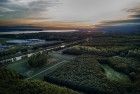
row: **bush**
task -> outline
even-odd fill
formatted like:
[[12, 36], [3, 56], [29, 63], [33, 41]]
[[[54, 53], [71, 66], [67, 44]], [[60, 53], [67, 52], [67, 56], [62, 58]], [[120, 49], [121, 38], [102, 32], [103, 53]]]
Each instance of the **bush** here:
[[136, 76], [139, 75], [140, 70], [139, 69], [140, 66], [139, 61], [138, 61], [134, 59], [122, 57], [116, 56], [112, 57], [111, 56], [108, 60], [108, 64], [116, 70], [120, 72], [122, 72], [130, 76], [132, 79], [137, 78]]
[[0, 94], [78, 94], [78, 93], [69, 89], [61, 87], [51, 84], [48, 83], [43, 81], [33, 80], [24, 80], [24, 77], [21, 75], [13, 71], [5, 69], [0, 69]]
[[120, 55], [120, 53], [125, 52], [129, 49], [131, 48], [127, 47], [105, 47], [107, 48], [103, 47], [96, 47], [82, 46], [75, 46], [73, 47], [72, 47], [63, 51], [64, 54], [76, 55], [87, 54], [95, 55], [100, 56], [108, 56], [106, 57], [111, 56], [113, 56]]
[[0, 70], [0, 80], [14, 80], [23, 79], [24, 77], [22, 75], [18, 74], [14, 71], [8, 70], [3, 68], [1, 69]]
[[51, 83], [55, 83], [60, 85], [70, 87], [70, 88], [85, 92], [89, 94], [94, 94], [92, 93], [99, 94], [112, 94], [115, 90], [115, 93], [119, 93], [118, 92], [115, 87], [113, 83], [110, 82], [110, 79], [109, 81], [104, 73], [104, 69], [102, 68], [97, 60], [91, 56], [79, 56], [79, 57], [75, 59], [75, 60], [65, 64], [66, 65], [62, 65], [62, 67], [49, 74], [44, 77], [45, 80], [51, 82]]
[[28, 63], [30, 67], [35, 67], [33, 68], [39, 67], [47, 63], [48, 63], [48, 56], [44, 53], [38, 53], [34, 55], [33, 54], [30, 58], [29, 56]]
[[132, 57], [137, 59], [140, 60], [140, 50], [139, 49], [135, 49], [133, 50], [129, 50], [128, 55], [127, 53], [127, 57]]
[[50, 84], [46, 82], [35, 80], [15, 80], [11, 81], [0, 81], [0, 94], [78, 94], [78, 93], [69, 89], [65, 88], [59, 87], [55, 85]]
[[79, 55], [83, 54], [82, 50], [81, 50], [78, 48], [69, 48], [71, 49], [67, 49], [63, 51], [63, 54], [75, 55]]

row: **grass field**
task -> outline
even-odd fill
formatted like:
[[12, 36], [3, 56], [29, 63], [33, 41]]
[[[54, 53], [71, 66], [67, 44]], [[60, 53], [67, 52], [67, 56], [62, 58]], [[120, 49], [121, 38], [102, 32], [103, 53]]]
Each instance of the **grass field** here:
[[34, 79], [42, 79], [43, 81], [44, 75], [45, 75], [53, 71], [65, 63], [73, 58], [72, 56], [67, 56], [59, 54], [61, 53], [56, 52], [52, 52], [48, 54], [50, 54], [49, 64], [46, 64], [41, 67], [35, 68], [30, 68], [28, 64], [27, 65], [27, 61], [28, 60], [24, 59], [14, 62], [13, 63], [8, 65], [7, 68], [15, 71], [27, 77], [27, 78]]
[[[27, 65], [26, 60], [21, 60], [19, 61], [18, 61], [12, 64], [10, 64], [6, 67], [9, 69], [14, 70], [19, 73], [27, 77], [30, 77], [48, 68], [54, 64], [56, 63], [48, 64], [47, 64], [39, 68], [31, 68]], [[38, 78], [36, 79], [41, 78], [39, 79], [43, 78], [44, 75], [39, 75], [40, 76], [35, 78]]]
[[123, 82], [131, 82], [131, 81], [128, 76], [122, 73], [116, 71], [110, 67], [106, 64], [100, 66], [102, 66], [102, 67], [105, 71], [106, 77], [112, 81]]

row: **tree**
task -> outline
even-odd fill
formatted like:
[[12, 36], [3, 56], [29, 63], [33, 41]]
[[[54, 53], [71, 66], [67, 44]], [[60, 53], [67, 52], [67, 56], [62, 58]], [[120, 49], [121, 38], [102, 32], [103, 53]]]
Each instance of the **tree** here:
[[30, 58], [29, 56], [28, 63], [30, 67], [35, 67], [33, 68], [39, 67], [45, 64], [46, 63], [48, 63], [48, 58], [47, 54], [43, 53], [38, 53], [34, 55], [33, 54]]

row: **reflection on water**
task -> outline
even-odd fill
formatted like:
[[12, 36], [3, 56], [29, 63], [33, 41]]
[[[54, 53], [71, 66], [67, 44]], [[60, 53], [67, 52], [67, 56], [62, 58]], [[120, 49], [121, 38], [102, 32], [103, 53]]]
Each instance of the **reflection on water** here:
[[77, 30], [46, 30], [42, 31], [14, 31], [4, 32], [0, 32], [0, 34], [16, 34], [29, 33], [34, 33], [47, 32], [70, 32], [79, 31]]

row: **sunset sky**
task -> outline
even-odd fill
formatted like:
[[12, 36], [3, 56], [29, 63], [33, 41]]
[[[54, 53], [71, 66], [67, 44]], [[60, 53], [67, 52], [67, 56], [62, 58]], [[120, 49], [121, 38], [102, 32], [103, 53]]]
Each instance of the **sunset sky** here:
[[122, 21], [122, 20], [139, 19], [140, 15], [140, 9], [139, 4], [140, 6], [140, 0], [0, 0], [0, 20], [5, 21], [9, 21], [17, 22], [22, 20], [24, 24], [23, 18], [27, 20], [24, 22], [35, 22], [31, 20], [37, 20], [37, 22], [44, 22], [44, 21], [48, 24], [49, 22], [49, 24], [53, 22], [58, 24], [59, 23], [73, 23], [77, 24], [84, 23], [83, 25], [88, 25], [94, 24], [92, 25], [98, 24], [103, 22]]

